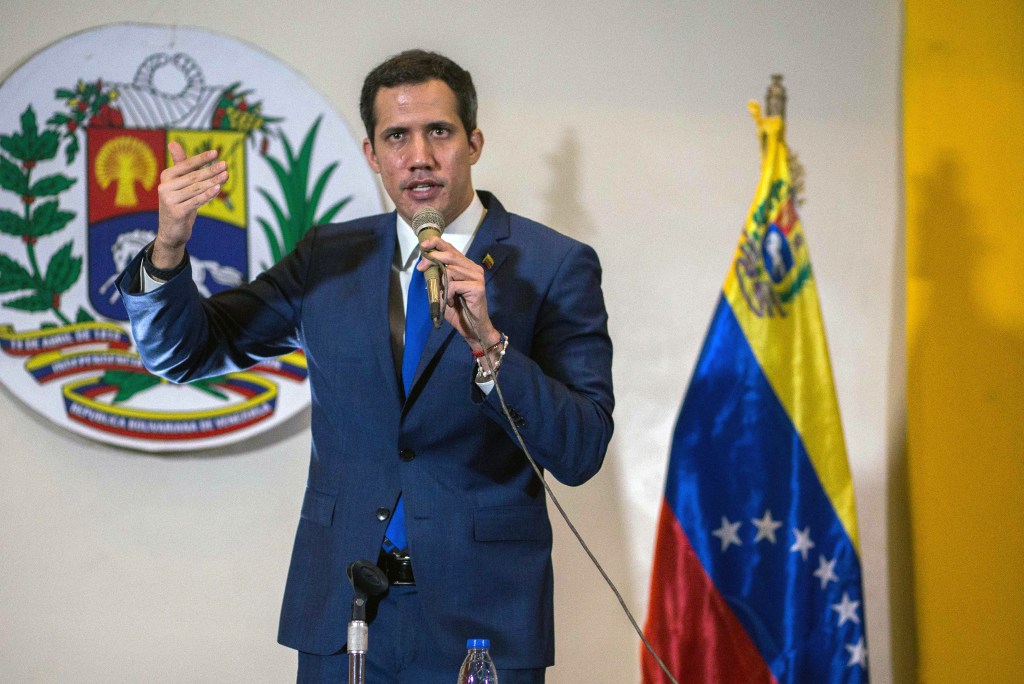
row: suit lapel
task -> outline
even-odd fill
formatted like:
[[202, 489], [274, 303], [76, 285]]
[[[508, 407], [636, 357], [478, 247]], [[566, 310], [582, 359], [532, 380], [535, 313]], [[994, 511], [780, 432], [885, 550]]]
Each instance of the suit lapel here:
[[402, 392], [396, 373], [392, 344], [389, 301], [392, 278], [392, 266], [396, 247], [395, 212], [381, 215], [376, 226], [379, 236], [380, 248], [372, 253], [367, 261], [367, 270], [362, 277], [367, 286], [366, 293], [366, 300], [369, 304], [369, 313], [366, 317], [369, 340], [373, 347], [382, 376], [385, 377], [388, 391], [401, 403]]
[[[509, 216], [500, 203], [490, 193], [480, 192], [481, 198], [487, 210], [487, 214], [466, 255], [473, 261], [484, 266], [485, 283], [490, 282], [491, 278], [499, 271], [508, 254], [509, 246], [507, 241], [510, 235], [510, 225]], [[488, 256], [491, 262], [490, 267], [484, 262]]]

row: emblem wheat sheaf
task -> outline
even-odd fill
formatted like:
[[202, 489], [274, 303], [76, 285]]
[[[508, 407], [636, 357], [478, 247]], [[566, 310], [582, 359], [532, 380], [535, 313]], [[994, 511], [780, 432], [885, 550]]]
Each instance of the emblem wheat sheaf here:
[[232, 172], [220, 195], [200, 210], [190, 245], [193, 281], [205, 296], [250, 280], [290, 251], [310, 226], [379, 212], [382, 207], [376, 183], [350, 130], [314, 90], [272, 56], [239, 41], [204, 30], [115, 24], [70, 36], [34, 56], [0, 86], [0, 379], [13, 394], [58, 425], [102, 442], [147, 451], [188, 451], [235, 442], [274, 427], [309, 405], [305, 359], [299, 350], [247, 370], [176, 387], [148, 373], [137, 355], [115, 280], [135, 254], [156, 236], [159, 173], [169, 162], [167, 143], [177, 140], [189, 154], [216, 148]]

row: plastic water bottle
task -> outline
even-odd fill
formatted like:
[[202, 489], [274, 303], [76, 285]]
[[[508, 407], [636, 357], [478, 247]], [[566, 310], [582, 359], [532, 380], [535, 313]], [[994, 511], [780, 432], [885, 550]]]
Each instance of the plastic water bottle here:
[[498, 679], [495, 667], [489, 652], [490, 643], [489, 639], [468, 639], [467, 644], [468, 651], [460, 670], [458, 678], [458, 684], [498, 684]]

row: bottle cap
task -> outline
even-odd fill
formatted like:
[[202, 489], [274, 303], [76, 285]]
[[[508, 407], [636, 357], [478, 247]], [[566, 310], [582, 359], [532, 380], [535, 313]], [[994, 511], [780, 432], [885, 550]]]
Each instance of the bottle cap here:
[[472, 638], [467, 640], [467, 649], [480, 648], [490, 648], [490, 639]]

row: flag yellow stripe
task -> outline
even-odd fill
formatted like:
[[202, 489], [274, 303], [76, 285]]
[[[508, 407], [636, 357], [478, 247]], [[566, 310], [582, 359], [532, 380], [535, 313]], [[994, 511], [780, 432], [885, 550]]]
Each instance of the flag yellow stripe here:
[[[817, 293], [812, 277], [795, 284], [796, 293], [788, 302], [756, 290], [754, 281], [745, 278], [740, 263], [756, 246], [759, 250], [762, 226], [753, 218], [765, 205], [774, 188], [777, 198], [768, 202], [774, 206], [783, 205], [789, 198], [790, 177], [781, 121], [778, 117], [762, 117], [753, 108], [762, 135], [763, 153], [761, 176], [744, 233], [737, 251], [736, 267], [729, 271], [723, 290], [760, 366], [800, 435], [823, 487], [858, 553], [859, 545], [853, 490]], [[799, 244], [798, 250], [807, 255], [798, 219], [792, 228], [791, 241]], [[809, 270], [809, 262], [798, 259], [792, 272], [778, 289], [785, 291], [804, 264]], [[780, 186], [776, 184], [777, 179], [785, 182]]]

